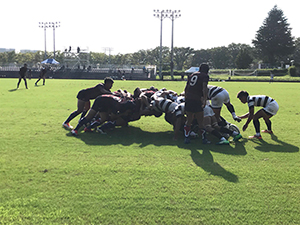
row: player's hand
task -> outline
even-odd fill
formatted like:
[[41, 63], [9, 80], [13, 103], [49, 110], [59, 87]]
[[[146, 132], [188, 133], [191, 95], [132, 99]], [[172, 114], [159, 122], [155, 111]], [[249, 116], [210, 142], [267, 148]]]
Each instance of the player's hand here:
[[244, 132], [247, 128], [248, 126], [249, 125], [245, 124], [242, 129], [243, 129]]
[[234, 121], [241, 122], [241, 118], [237, 116], [232, 119], [236, 120]]

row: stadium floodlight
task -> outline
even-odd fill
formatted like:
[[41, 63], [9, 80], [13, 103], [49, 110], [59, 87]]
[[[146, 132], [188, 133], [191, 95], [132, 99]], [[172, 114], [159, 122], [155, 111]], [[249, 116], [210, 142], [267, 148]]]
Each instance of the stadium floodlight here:
[[174, 53], [173, 48], [174, 30], [174, 20], [180, 17], [181, 17], [180, 10], [167, 10], [167, 14], [166, 14], [168, 18], [170, 18], [172, 21], [172, 27], [171, 44], [171, 61], [170, 65], [171, 69], [171, 76], [173, 80], [174, 78], [174, 66], [173, 57]]
[[53, 29], [53, 45], [54, 51], [53, 49], [54, 55], [54, 60], [55, 58], [55, 29], [60, 27], [60, 22], [49, 22], [49, 27], [52, 27]]
[[158, 20], [159, 18], [161, 22], [160, 31], [160, 52], [159, 59], [160, 63], [159, 70], [159, 75], [162, 80], [162, 23], [163, 19], [167, 17], [167, 13], [163, 10], [162, 11], [158, 10], [154, 10], [154, 17], [158, 18]]
[[60, 26], [60, 22], [39, 22], [39, 27], [44, 29], [44, 34], [45, 50], [45, 54], [44, 58], [47, 59], [46, 46], [46, 29], [49, 28], [53, 28], [53, 38], [54, 54], [54, 60], [55, 58], [55, 28], [61, 27]]
[[49, 26], [48, 22], [39, 22], [39, 27], [44, 29], [44, 38], [45, 50], [44, 59], [47, 59], [46, 46], [46, 30]]

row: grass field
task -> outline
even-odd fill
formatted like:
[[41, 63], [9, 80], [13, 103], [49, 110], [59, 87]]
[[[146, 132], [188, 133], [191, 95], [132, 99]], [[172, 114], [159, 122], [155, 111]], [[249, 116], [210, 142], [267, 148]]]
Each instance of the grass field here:
[[[76, 107], [76, 96], [79, 90], [93, 86], [100, 81], [90, 80], [47, 80], [45, 86], [34, 86], [35, 79], [28, 81], [30, 90], [26, 90], [22, 81], [19, 90], [15, 90], [17, 79], [1, 79], [0, 80], [0, 120], [2, 128], [0, 134], [0, 224], [185, 224], [300, 224], [300, 158], [299, 154], [300, 138], [300, 91], [298, 83], [216, 82], [212, 84], [222, 86], [228, 90], [238, 116], [247, 112], [247, 106], [238, 101], [235, 94], [241, 89], [247, 90], [251, 95], [266, 94], [276, 99], [280, 106], [278, 114], [272, 119], [274, 136], [263, 134], [263, 140], [259, 141], [248, 140], [247, 136], [255, 134], [252, 122], [246, 132], [241, 132], [244, 138], [237, 143], [229, 146], [203, 145], [199, 139], [195, 139], [188, 145], [183, 144], [183, 138], [177, 141], [172, 140], [172, 127], [164, 121], [164, 118], [144, 117], [125, 128], [118, 128], [105, 135], [94, 133], [82, 133], [77, 137], [70, 136], [70, 132], [61, 127], [62, 123]], [[165, 87], [180, 92], [184, 90], [185, 82], [159, 81], [116, 81], [112, 90], [126, 89], [131, 92], [137, 87], [149, 87], [153, 85], [159, 88]], [[221, 113], [228, 121], [233, 122], [230, 114], [225, 107]], [[70, 123], [76, 125], [78, 117]], [[261, 120], [261, 128], [265, 129], [265, 124]], [[238, 128], [242, 127], [245, 121], [238, 124]]]

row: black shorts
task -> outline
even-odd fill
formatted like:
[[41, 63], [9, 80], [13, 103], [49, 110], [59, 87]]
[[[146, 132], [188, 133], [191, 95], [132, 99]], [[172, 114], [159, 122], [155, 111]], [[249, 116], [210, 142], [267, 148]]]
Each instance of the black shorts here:
[[82, 90], [78, 92], [77, 97], [78, 99], [86, 102], [90, 100], [90, 99], [86, 97], [85, 90]]
[[192, 99], [185, 99], [185, 111], [195, 113], [199, 112], [203, 112], [202, 103], [201, 101]]

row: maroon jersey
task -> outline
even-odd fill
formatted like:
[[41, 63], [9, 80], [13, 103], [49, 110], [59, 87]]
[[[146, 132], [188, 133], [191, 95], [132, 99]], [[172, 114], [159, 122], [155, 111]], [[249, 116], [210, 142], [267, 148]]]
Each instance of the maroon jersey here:
[[209, 80], [209, 76], [205, 73], [195, 72], [188, 77], [188, 80], [185, 89], [185, 98], [188, 99], [198, 100], [199, 101], [203, 95], [203, 84], [207, 84]]
[[94, 87], [89, 88], [85, 89], [82, 90], [78, 93], [77, 98], [82, 100], [84, 101], [88, 101], [88, 100], [97, 98], [99, 95], [103, 94], [107, 94], [107, 91], [111, 91], [105, 89], [104, 84], [100, 83]]

